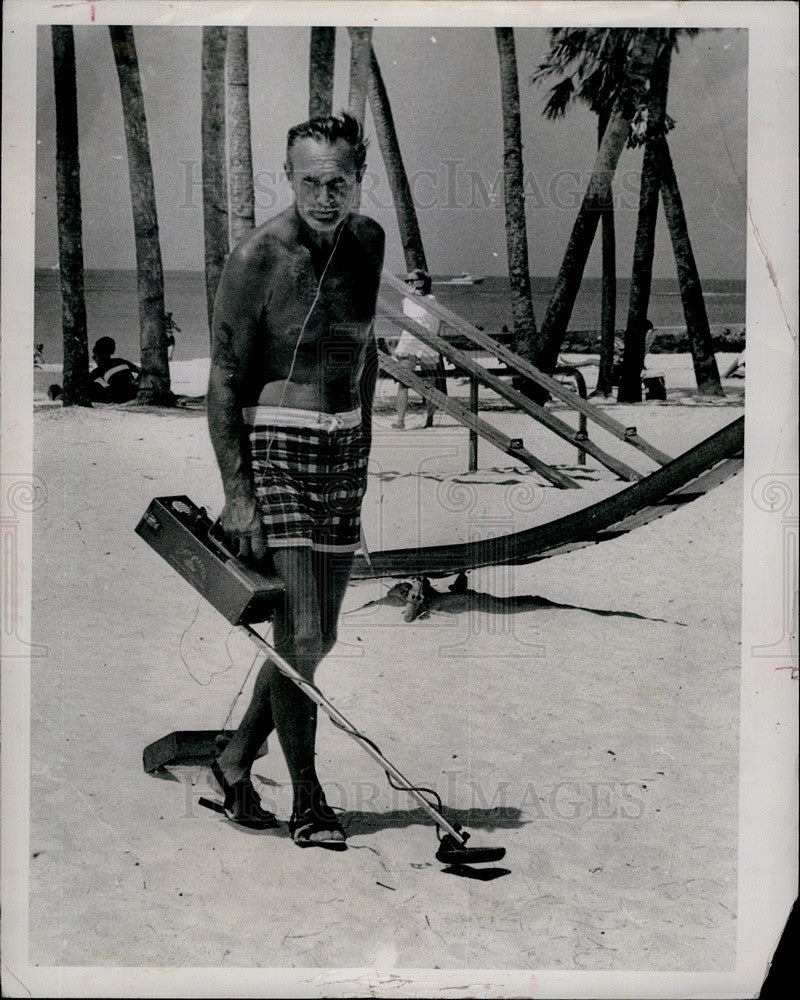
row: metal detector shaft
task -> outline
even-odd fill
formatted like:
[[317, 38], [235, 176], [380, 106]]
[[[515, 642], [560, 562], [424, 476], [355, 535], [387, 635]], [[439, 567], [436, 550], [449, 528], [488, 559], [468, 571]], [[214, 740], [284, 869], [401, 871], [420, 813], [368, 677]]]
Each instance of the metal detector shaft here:
[[334, 721], [353, 737], [372, 758], [402, 786], [403, 790], [413, 797], [428, 815], [461, 846], [466, 845], [466, 837], [444, 818], [392, 763], [385, 758], [377, 748], [359, 739], [356, 729], [313, 683], [309, 682], [294, 668], [249, 624], [243, 624], [239, 626], [284, 675], [292, 681]]

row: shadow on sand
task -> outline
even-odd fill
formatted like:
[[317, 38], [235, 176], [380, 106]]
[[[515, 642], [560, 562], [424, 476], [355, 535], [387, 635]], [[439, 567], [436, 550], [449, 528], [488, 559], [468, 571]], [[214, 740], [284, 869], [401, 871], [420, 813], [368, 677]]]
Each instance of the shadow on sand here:
[[[374, 834], [386, 829], [398, 829], [413, 825], [432, 826], [432, 821], [422, 809], [410, 810], [396, 810], [384, 813], [377, 813], [357, 811], [343, 811], [337, 816], [350, 837]], [[519, 809], [508, 807], [497, 807], [489, 809], [447, 809], [442, 812], [448, 821], [459, 827], [492, 831], [522, 827], [525, 822]], [[441, 870], [445, 873], [480, 881], [491, 881], [511, 873], [510, 869], [494, 865], [477, 867], [467, 862], [448, 864]], [[441, 863], [435, 856], [436, 840], [431, 837], [431, 859], [425, 860], [421, 857], [410, 866], [420, 869], [432, 868]], [[366, 849], [374, 852], [375, 848], [368, 844], [351, 844], [351, 849]], [[484, 838], [480, 837], [477, 846], [486, 847]], [[497, 848], [503, 845], [491, 844]]]
[[[618, 617], [676, 625], [686, 627], [686, 623], [651, 617], [631, 611], [595, 608], [556, 602], [538, 595], [516, 595], [505, 597], [497, 597], [491, 594], [468, 589], [463, 593], [450, 593], [438, 591], [428, 586], [424, 592], [430, 613], [442, 613], [454, 615], [470, 612], [478, 612], [493, 615], [505, 615], [534, 610], [550, 609], [582, 611], [602, 617]], [[404, 607], [404, 598], [395, 592], [403, 584], [398, 584], [383, 598], [366, 603], [350, 614], [375, 606]]]
[[[345, 810], [338, 813], [338, 817], [350, 836], [376, 833], [388, 829], [400, 829], [414, 825], [434, 827], [433, 820], [421, 808], [405, 810], [399, 809], [386, 812], [373, 812], [354, 810]], [[471, 830], [478, 829], [490, 831], [523, 827], [526, 822], [520, 809], [509, 807], [454, 809], [445, 807], [442, 814], [452, 824], [458, 824]]]

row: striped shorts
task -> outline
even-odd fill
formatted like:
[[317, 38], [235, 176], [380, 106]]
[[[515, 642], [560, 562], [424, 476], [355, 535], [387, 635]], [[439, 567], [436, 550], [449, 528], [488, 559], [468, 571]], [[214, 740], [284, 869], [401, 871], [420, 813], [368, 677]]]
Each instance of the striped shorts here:
[[272, 406], [258, 406], [243, 410], [244, 423], [248, 431], [254, 486], [267, 544], [272, 547], [306, 546], [321, 552], [352, 552], [360, 547], [360, 511], [367, 484], [368, 445], [362, 434], [360, 409], [334, 414]]

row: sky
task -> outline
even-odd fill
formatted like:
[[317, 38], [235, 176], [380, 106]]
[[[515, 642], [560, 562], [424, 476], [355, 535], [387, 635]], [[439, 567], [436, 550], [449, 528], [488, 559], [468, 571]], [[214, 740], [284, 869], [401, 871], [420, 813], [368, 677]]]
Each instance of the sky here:
[[[424, 247], [432, 274], [505, 274], [506, 258], [501, 162], [501, 122], [498, 61], [494, 33], [489, 28], [378, 28], [372, 39], [391, 102], [403, 157], [416, 199]], [[683, 41], [672, 63], [668, 112], [677, 122], [669, 140], [701, 278], [745, 278], [747, 128], [747, 31], [722, 28]], [[164, 268], [171, 270], [203, 270], [203, 229], [200, 180], [200, 27], [135, 27], [153, 165]], [[516, 28], [531, 275], [556, 275], [591, 171], [596, 149], [596, 117], [584, 107], [575, 106], [562, 121], [550, 122], [541, 115], [548, 88], [531, 86], [529, 78], [549, 47], [545, 28]], [[85, 264], [87, 268], [134, 268], [135, 253], [120, 93], [107, 29], [99, 25], [75, 28]], [[290, 204], [290, 189], [283, 175], [286, 130], [307, 117], [309, 28], [249, 28], [251, 113], [257, 225]], [[38, 28], [37, 107], [36, 266], [53, 268], [58, 260], [55, 184], [55, 113], [50, 28]], [[371, 140], [361, 210], [377, 219], [387, 231], [387, 268], [404, 271], [399, 231], [369, 111], [365, 131]], [[625, 150], [615, 178], [618, 276], [630, 276], [642, 151]], [[347, 107], [349, 45], [345, 29], [337, 29], [334, 109]], [[675, 267], [662, 210], [657, 231], [654, 276], [673, 277]], [[586, 276], [600, 276], [600, 254], [596, 245], [587, 264]]]

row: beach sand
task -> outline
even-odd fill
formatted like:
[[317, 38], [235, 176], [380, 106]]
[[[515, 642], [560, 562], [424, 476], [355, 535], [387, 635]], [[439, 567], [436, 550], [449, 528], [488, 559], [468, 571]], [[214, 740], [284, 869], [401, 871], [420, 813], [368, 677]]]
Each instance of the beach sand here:
[[[318, 742], [319, 769], [333, 806], [343, 809], [350, 849], [340, 854], [298, 849], [282, 828], [259, 834], [242, 831], [196, 803], [212, 790], [204, 769], [177, 768], [171, 782], [146, 775], [141, 766], [142, 747], [174, 729], [220, 728], [244, 682], [232, 719], [240, 718], [253, 677], [254, 648], [133, 533], [152, 496], [184, 493], [216, 514], [223, 498], [202, 412], [118, 407], [69, 409], [41, 401], [35, 414], [35, 471], [45, 482], [49, 500], [35, 515], [33, 641], [47, 647], [32, 663], [30, 964], [77, 966], [189, 966], [732, 970], [735, 964], [740, 630], [741, 482], [737, 477], [684, 508], [613, 541], [533, 565], [472, 572], [467, 595], [451, 595], [444, 579], [429, 617], [406, 625], [385, 581], [354, 582], [347, 593], [338, 646], [317, 672], [319, 687], [413, 780], [436, 789], [476, 844], [503, 844], [508, 855], [485, 882], [441, 871], [433, 827], [407, 796], [391, 789], [365, 752], [322, 717]], [[513, 530], [574, 510], [621, 487], [592, 461], [581, 470], [574, 451], [509, 411], [487, 415], [504, 431], [522, 434], [533, 451], [584, 478], [585, 491], [558, 491], [483, 444], [477, 473], [466, 473], [467, 434], [440, 413], [432, 431], [392, 432], [388, 382], [377, 419], [364, 525], [371, 548], [449, 541]], [[691, 395], [691, 365], [683, 358], [671, 375], [676, 405], [614, 406], [615, 417], [675, 456], [741, 414], [741, 396], [716, 405]], [[291, 794], [286, 767], [274, 738], [253, 772], [265, 805], [287, 821]], [[175, 388], [190, 397], [203, 380], [195, 368]]]

